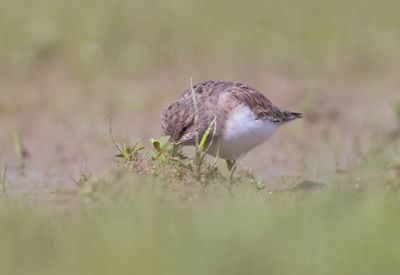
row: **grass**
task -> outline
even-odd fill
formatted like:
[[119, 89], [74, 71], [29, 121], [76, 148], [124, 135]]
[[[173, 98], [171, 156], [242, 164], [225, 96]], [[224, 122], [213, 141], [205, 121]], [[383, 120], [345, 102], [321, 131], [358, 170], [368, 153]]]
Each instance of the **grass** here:
[[398, 196], [391, 194], [374, 194], [361, 198], [340, 190], [329, 190], [300, 199], [293, 193], [274, 195], [268, 200], [262, 199], [255, 192], [237, 187], [231, 192], [213, 191], [215, 198], [201, 197], [190, 203], [177, 202], [166, 198], [162, 189], [162, 179], [155, 181], [131, 180], [126, 183], [140, 186], [124, 188], [125, 193], [115, 198], [80, 209], [59, 212], [52, 210], [52, 206], [44, 203], [31, 203], [12, 201], [1, 201], [0, 233], [3, 239], [3, 244], [0, 249], [2, 273], [9, 274], [122, 274], [128, 273], [151, 274], [264, 274], [268, 273], [285, 274], [397, 274], [400, 269], [397, 259], [400, 223], [397, 218]]
[[[87, 179], [82, 184], [79, 201], [62, 207], [42, 200], [27, 201], [16, 198], [1, 198], [0, 203], [0, 235], [3, 241], [0, 247], [0, 270], [3, 274], [195, 274], [397, 274], [400, 270], [398, 258], [400, 221], [397, 217], [400, 200], [398, 167], [393, 166], [397, 158], [395, 147], [382, 148], [367, 155], [352, 172], [325, 184], [316, 183], [282, 184], [261, 190], [252, 176], [241, 170], [233, 182], [229, 179], [228, 172], [202, 164], [201, 180], [196, 180], [196, 169], [194, 161], [183, 157], [172, 147], [158, 140], [153, 140], [153, 148], [158, 154], [150, 154], [141, 150], [136, 152], [136, 158], [126, 158], [119, 156], [118, 168], [103, 176]], [[380, 179], [384, 184], [377, 186], [376, 179]], [[359, 180], [359, 173], [363, 175], [363, 179]]]
[[0, 62], [16, 71], [30, 71], [47, 64], [59, 64], [73, 68], [76, 72], [84, 75], [101, 76], [110, 71], [125, 72], [135, 74], [170, 64], [177, 65], [184, 60], [194, 62], [212, 62], [216, 57], [222, 61], [236, 59], [256, 61], [286, 68], [289, 62], [292, 69], [300, 72], [311, 68], [318, 69], [321, 65], [333, 68], [339, 63], [354, 71], [363, 72], [384, 70], [397, 63], [399, 56], [396, 50], [399, 38], [396, 34], [399, 21], [396, 11], [399, 7], [398, 2], [390, 0], [380, 1], [317, 1], [311, 0], [303, 1], [253, 0], [247, 2], [244, 9], [242, 1], [210, 0], [201, 2], [177, 0], [167, 1], [118, 0], [88, 1], [55, 1], [43, 0], [39, 8], [33, 1], [18, 2], [5, 1], [0, 12], [2, 23], [0, 29]]
[[14, 132], [13, 136], [13, 140], [15, 149], [15, 153], [16, 153], [19, 165], [19, 170], [22, 176], [24, 174], [25, 166], [25, 160], [27, 156], [27, 153], [25, 148], [22, 142], [22, 138], [20, 133], [18, 132]]

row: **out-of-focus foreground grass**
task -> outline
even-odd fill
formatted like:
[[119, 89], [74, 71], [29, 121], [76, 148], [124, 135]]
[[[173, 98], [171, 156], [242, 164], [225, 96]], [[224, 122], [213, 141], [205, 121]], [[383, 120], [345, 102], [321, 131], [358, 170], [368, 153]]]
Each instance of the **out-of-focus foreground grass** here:
[[399, 192], [359, 196], [351, 192], [333, 189], [299, 199], [297, 193], [262, 195], [249, 188], [238, 187], [228, 191], [213, 191], [214, 199], [201, 197], [189, 202], [178, 202], [164, 198], [161, 180], [149, 182], [131, 177], [129, 184], [138, 186], [123, 189], [125, 194], [121, 197], [80, 209], [65, 211], [54, 211], [54, 205], [41, 202], [32, 203], [10, 200], [0, 200], [0, 234], [2, 242], [0, 249], [0, 270], [2, 274], [197, 274], [396, 274], [400, 272], [399, 252], [399, 238], [400, 222], [398, 218]]
[[399, 201], [399, 167], [393, 149], [385, 148], [367, 156], [354, 171], [330, 178], [328, 184], [312, 182], [288, 183], [265, 189], [259, 187], [251, 176], [239, 173], [235, 181], [231, 182], [217, 170], [203, 167], [201, 182], [194, 180], [191, 160], [177, 160], [155, 157], [153, 161], [145, 163], [146, 171], [139, 169], [143, 159], [135, 155], [119, 165], [119, 169], [106, 175], [81, 183], [80, 198], [88, 204], [77, 203], [61, 206], [57, 203], [0, 197], [0, 234], [2, 241], [0, 248], [0, 274], [255, 274], [398, 274], [400, 267], [398, 246], [400, 225], [398, 217]]
[[116, 0], [86, 1], [7, 1], [2, 1], [0, 12], [0, 60], [2, 65], [19, 70], [28, 70], [44, 64], [56, 64], [71, 67], [78, 71], [96, 74], [105, 69], [127, 72], [135, 72], [183, 62], [205, 61], [218, 64], [222, 59], [236, 62], [252, 60], [263, 63], [288, 66], [301, 69], [312, 67], [318, 70], [322, 64], [332, 67], [343, 64], [350, 70], [376, 70], [396, 65], [400, 55], [397, 49], [400, 42], [398, 31], [400, 21], [397, 12], [400, 8], [399, 2], [390, 0], [378, 1], [371, 0], [363, 1], [279, 1], [275, 0], [263, 1], [256, 0], [246, 1], [185, 1], [181, 0], [165, 1]]

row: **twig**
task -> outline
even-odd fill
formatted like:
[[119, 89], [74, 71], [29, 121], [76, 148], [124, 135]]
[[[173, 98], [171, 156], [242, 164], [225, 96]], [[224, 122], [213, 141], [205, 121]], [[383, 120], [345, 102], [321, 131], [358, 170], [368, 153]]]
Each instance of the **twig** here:
[[217, 142], [217, 150], [216, 152], [214, 161], [211, 167], [212, 168], [214, 168], [215, 167], [217, 162], [219, 158], [220, 142], [219, 137], [217, 140], [218, 144]]
[[[201, 158], [203, 160], [213, 144], [216, 133], [217, 125], [217, 116], [215, 116], [213, 120], [210, 124], [208, 128], [202, 138], [200, 145], [200, 150], [204, 152]], [[205, 151], [204, 149], [204, 145], [211, 131], [211, 128], [214, 127], [212, 138]]]
[[229, 172], [229, 178], [231, 182], [233, 179], [233, 175], [236, 170], [238, 164], [238, 160], [234, 161], [232, 166], [231, 167], [230, 171]]
[[198, 181], [200, 179], [201, 169], [201, 165], [202, 161], [201, 156], [201, 152], [199, 146], [199, 115], [196, 98], [195, 97], [195, 93], [193, 88], [193, 84], [192, 77], [190, 78], [191, 90], [192, 99], [194, 106], [195, 112], [194, 116], [195, 134], [195, 160], [196, 170], [195, 174]]
[[109, 125], [109, 134], [112, 141], [115, 146], [119, 152], [120, 153], [124, 155], [124, 151], [123, 150], [118, 144], [116, 140], [113, 135], [112, 128], [112, 118], [110, 118]]

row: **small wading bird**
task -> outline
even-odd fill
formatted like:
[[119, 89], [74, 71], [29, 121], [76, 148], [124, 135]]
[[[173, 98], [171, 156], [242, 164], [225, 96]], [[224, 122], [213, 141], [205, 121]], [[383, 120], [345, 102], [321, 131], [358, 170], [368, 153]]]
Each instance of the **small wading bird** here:
[[207, 132], [211, 133], [207, 137], [207, 153], [225, 159], [232, 176], [235, 169], [237, 160], [253, 148], [261, 144], [273, 135], [276, 130], [285, 123], [303, 117], [300, 113], [286, 111], [274, 105], [260, 92], [244, 84], [236, 82], [216, 81], [209, 80], [195, 84], [181, 95], [178, 100], [167, 107], [162, 116], [162, 129], [165, 135], [169, 135], [172, 141], [182, 145], [196, 145]]

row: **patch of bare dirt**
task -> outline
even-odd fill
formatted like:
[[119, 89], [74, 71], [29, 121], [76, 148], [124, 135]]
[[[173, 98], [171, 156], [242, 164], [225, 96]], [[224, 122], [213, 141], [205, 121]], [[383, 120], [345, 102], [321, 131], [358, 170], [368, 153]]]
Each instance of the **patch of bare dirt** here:
[[[211, 74], [220, 75], [217, 79], [235, 80], [247, 83], [263, 92], [276, 104], [290, 110], [305, 112], [305, 119], [285, 126], [269, 141], [250, 153], [242, 160], [242, 164], [252, 168], [258, 177], [271, 184], [286, 178], [318, 179], [338, 169], [347, 169], [369, 150], [387, 141], [387, 137], [399, 126], [393, 113], [393, 103], [400, 100], [398, 91], [400, 86], [397, 80], [389, 76], [370, 79], [356, 79], [344, 76], [297, 76], [288, 72], [266, 71], [260, 68], [247, 71], [241, 66], [236, 66], [227, 71], [216, 69], [210, 72], [210, 68], [196, 69], [193, 75], [182, 69], [156, 71], [144, 76], [107, 76], [88, 81], [61, 71], [50, 72], [44, 71], [28, 76], [18, 76], [0, 73], [1, 96], [0, 101], [0, 160], [8, 165], [8, 189], [12, 194], [53, 192], [76, 189], [73, 179], [83, 173], [97, 176], [112, 167], [115, 150], [109, 136], [109, 121], [112, 117], [115, 137], [125, 135], [133, 139], [140, 139], [145, 145], [150, 137], [160, 135], [159, 119], [164, 106], [174, 100], [189, 85], [191, 75], [195, 81], [209, 79]], [[26, 155], [23, 160], [25, 167], [21, 172], [21, 161], [15, 148], [14, 135], [20, 135]]]

